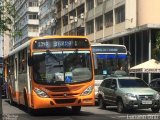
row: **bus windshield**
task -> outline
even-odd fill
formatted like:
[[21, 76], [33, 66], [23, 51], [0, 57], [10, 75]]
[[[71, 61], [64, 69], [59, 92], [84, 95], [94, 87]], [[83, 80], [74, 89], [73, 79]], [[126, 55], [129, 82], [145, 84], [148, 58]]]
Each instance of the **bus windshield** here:
[[92, 79], [92, 67], [91, 60], [90, 51], [81, 51], [75, 50], [77, 51], [54, 51], [38, 52], [34, 52], [33, 55], [34, 64], [33, 67], [34, 79], [37, 83], [42, 84], [52, 84], [50, 85], [57, 84], [69, 84], [81, 82], [88, 81]]
[[127, 60], [124, 55], [124, 58], [122, 58], [117, 56], [117, 59], [116, 57], [114, 58], [102, 58], [98, 56], [103, 56], [101, 55], [97, 55], [97, 65], [98, 69], [95, 70], [95, 74], [98, 75], [111, 75], [114, 71], [118, 70], [122, 70], [126, 71], [127, 67]]
[[128, 64], [127, 51], [125, 46], [116, 45], [106, 44], [102, 44], [100, 45], [93, 45], [92, 47], [92, 51], [95, 56], [94, 58], [96, 62], [95, 65], [96, 63], [95, 70], [95, 79], [100, 80], [108, 75], [111, 75], [115, 71], [120, 70], [127, 71], [128, 67]]

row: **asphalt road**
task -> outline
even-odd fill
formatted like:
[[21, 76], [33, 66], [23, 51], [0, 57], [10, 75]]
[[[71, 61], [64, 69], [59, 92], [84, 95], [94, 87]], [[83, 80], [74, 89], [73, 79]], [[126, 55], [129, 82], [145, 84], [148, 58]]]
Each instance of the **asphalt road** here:
[[75, 115], [72, 113], [70, 108], [64, 108], [50, 109], [39, 111], [39, 114], [36, 116], [32, 116], [29, 114], [27, 112], [23, 107], [13, 106], [12, 106], [9, 104], [7, 99], [3, 99], [2, 102], [3, 116], [3, 120], [139, 120], [137, 119], [142, 120], [159, 120], [160, 118], [160, 113], [152, 113], [150, 109], [141, 110], [129, 111], [131, 112], [121, 114], [116, 112], [116, 107], [108, 107], [105, 109], [101, 109], [97, 106], [94, 106], [82, 107], [81, 113], [77, 115]]

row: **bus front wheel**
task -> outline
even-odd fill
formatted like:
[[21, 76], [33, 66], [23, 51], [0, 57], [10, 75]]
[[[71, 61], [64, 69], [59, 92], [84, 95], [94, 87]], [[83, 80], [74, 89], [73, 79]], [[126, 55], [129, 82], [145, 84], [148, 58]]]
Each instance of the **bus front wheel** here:
[[80, 113], [81, 109], [81, 106], [72, 106], [72, 111], [75, 115], [76, 114]]
[[14, 105], [14, 103], [12, 97], [11, 90], [9, 90], [9, 94], [8, 98], [9, 96], [9, 101], [10, 105]]

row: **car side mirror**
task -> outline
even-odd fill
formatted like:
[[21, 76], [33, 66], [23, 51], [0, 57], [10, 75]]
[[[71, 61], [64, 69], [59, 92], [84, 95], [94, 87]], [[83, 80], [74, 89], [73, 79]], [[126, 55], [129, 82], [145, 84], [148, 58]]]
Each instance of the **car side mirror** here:
[[93, 53], [94, 66], [94, 69], [98, 69], [98, 67], [97, 58], [95, 53]]

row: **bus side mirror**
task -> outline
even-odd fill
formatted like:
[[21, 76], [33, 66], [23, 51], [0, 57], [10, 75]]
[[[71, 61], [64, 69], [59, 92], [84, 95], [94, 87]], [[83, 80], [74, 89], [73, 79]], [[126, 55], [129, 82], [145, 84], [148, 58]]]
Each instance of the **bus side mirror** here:
[[93, 58], [94, 62], [94, 69], [98, 69], [97, 58], [95, 53], [93, 53], [93, 56], [94, 60]]
[[131, 56], [131, 55], [130, 51], [127, 51], [127, 56]]
[[33, 64], [33, 58], [34, 57], [30, 56], [28, 58], [28, 66], [32, 66]]

